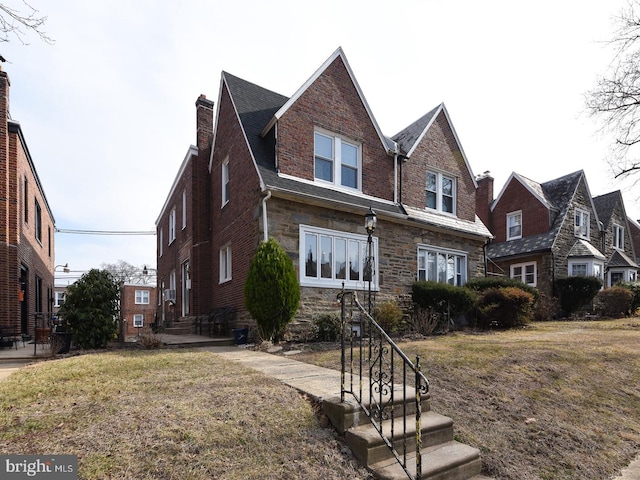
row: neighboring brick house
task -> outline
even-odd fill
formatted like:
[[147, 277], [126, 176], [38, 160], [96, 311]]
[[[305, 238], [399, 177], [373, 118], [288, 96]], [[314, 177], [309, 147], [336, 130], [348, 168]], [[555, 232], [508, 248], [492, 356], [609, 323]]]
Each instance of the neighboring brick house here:
[[[379, 220], [372, 239], [374, 263], [372, 286], [378, 301], [405, 297], [416, 279], [429, 279], [462, 285], [470, 278], [484, 274], [483, 247], [492, 235], [475, 214], [475, 179], [444, 104], [437, 107], [392, 138], [383, 135], [341, 49], [336, 50], [290, 99], [223, 71], [214, 126], [213, 104], [201, 96], [197, 103], [198, 142], [189, 151], [157, 221], [158, 239], [158, 283], [164, 305], [169, 294], [175, 297], [175, 305], [183, 305], [183, 295], [190, 295], [188, 315], [201, 315], [220, 307], [235, 307], [239, 324], [251, 321], [244, 307], [244, 285], [251, 261], [261, 240], [275, 238], [294, 262], [302, 290], [301, 305], [296, 321], [308, 321], [323, 311], [337, 312], [336, 297], [344, 283], [346, 289], [368, 290], [364, 274], [368, 239], [364, 227], [364, 217], [371, 207]], [[172, 225], [182, 217], [180, 194], [186, 188], [187, 224], [182, 233]]]
[[633, 282], [637, 280], [638, 266], [636, 259], [635, 247], [631, 235], [632, 231], [629, 224], [621, 192], [619, 190], [607, 194], [595, 197], [593, 199], [602, 228], [602, 237], [601, 250], [606, 258], [605, 279], [605, 286], [611, 286], [621, 282]]
[[[611, 247], [611, 241], [605, 241], [601, 214], [606, 216], [606, 224], [622, 224], [625, 217], [621, 196], [603, 196], [598, 210], [590, 193], [584, 171], [580, 171], [543, 183], [539, 183], [516, 173], [511, 174], [497, 198], [488, 205], [485, 200], [492, 198], [493, 180], [488, 174], [478, 178], [479, 217], [488, 217], [494, 240], [487, 248], [489, 274], [516, 278], [548, 295], [554, 295], [555, 279], [575, 275], [595, 276], [604, 281], [617, 278], [617, 266], [610, 270], [611, 262], [620, 258], [634, 258], [632, 247], [628, 234], [618, 231], [618, 235], [626, 235], [623, 249]], [[627, 264], [626, 279], [630, 279], [631, 272], [637, 270], [637, 265]]]
[[122, 336], [127, 337], [137, 336], [145, 327], [151, 328], [155, 320], [157, 295], [157, 290], [155, 285], [125, 285], [121, 288], [120, 311], [120, 317], [122, 328]]
[[10, 83], [7, 73], [0, 70], [0, 113], [3, 119], [0, 123], [0, 330], [33, 335], [35, 318], [44, 318], [43, 312], [51, 311], [53, 303], [54, 279], [54, 239], [55, 221], [31, 156], [20, 124], [12, 119], [9, 110], [9, 93]]

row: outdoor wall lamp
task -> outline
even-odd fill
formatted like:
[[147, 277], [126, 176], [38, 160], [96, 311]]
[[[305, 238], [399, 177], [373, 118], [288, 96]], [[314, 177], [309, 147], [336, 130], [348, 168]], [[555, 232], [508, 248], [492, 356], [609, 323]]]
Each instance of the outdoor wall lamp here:
[[70, 269], [68, 267], [68, 263], [67, 263], [63, 265], [58, 265], [54, 267], [54, 272], [58, 269], [56, 268], [62, 267], [64, 273], [69, 273], [70, 271]]

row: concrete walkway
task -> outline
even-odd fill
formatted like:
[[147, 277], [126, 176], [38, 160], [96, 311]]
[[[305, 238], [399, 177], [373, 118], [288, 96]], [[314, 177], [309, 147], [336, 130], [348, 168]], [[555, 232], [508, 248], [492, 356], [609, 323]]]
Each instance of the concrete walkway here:
[[[334, 370], [315, 366], [294, 360], [293, 355], [289, 356], [274, 355], [269, 353], [231, 346], [212, 346], [206, 343], [206, 338], [191, 335], [187, 343], [180, 343], [177, 339], [171, 338], [164, 339], [166, 344], [171, 346], [197, 347], [211, 352], [225, 359], [238, 363], [267, 375], [304, 393], [314, 400], [319, 401], [340, 396], [340, 373]], [[35, 356], [33, 344], [24, 346], [20, 344], [17, 349], [13, 348], [0, 349], [0, 381], [8, 376], [26, 364], [50, 357], [47, 347], [38, 345]], [[640, 457], [622, 471], [620, 475], [610, 480], [640, 480]], [[477, 477], [478, 480], [484, 477]]]

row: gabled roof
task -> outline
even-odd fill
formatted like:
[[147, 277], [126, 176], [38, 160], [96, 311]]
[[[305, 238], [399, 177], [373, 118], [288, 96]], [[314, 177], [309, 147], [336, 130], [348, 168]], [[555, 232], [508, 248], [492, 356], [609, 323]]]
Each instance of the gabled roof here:
[[615, 267], [622, 268], [640, 268], [637, 263], [622, 251], [616, 249], [609, 260], [608, 265], [609, 268]]
[[549, 210], [558, 209], [547, 196], [541, 184], [515, 172], [513, 171], [505, 183], [499, 194], [492, 203], [491, 208], [492, 211], [499, 202], [512, 181], [517, 181], [525, 187], [532, 195], [535, 198]]
[[476, 188], [477, 188], [476, 176], [473, 173], [463, 148], [444, 103], [442, 103], [404, 129], [392, 137], [393, 141], [397, 142], [401, 152], [405, 157], [410, 158], [440, 113], [443, 113], [453, 134], [454, 138], [463, 158], [468, 171]]
[[337, 58], [341, 59], [357, 92], [360, 99], [364, 106], [385, 150], [389, 153], [396, 153], [396, 149], [395, 142], [384, 136], [359, 85], [342, 49], [342, 47], [338, 47], [333, 53], [314, 73], [287, 101], [283, 106], [276, 111], [261, 131], [261, 136], [265, 137], [275, 124], [300, 97], [324, 72]]
[[[548, 232], [515, 240], [506, 241], [490, 245], [487, 250], [489, 258], [501, 258], [551, 250], [555, 244], [561, 227], [567, 216], [581, 181], [584, 180], [589, 198], [591, 197], [584, 173], [582, 170], [539, 184], [513, 172], [500, 194], [502, 195], [511, 180], [515, 179], [521, 183], [542, 203], [552, 210], [558, 212]], [[592, 209], [597, 223], [598, 221], [597, 210], [590, 199]], [[500, 198], [499, 196], [494, 203], [493, 208]]]
[[582, 239], [578, 239], [574, 244], [569, 252], [568, 257], [595, 258], [604, 261], [605, 257], [600, 251], [588, 242]]
[[[387, 152], [398, 148], [394, 141], [383, 136], [355, 79], [340, 47], [290, 99], [281, 95], [225, 72], [222, 75], [216, 118], [218, 118], [224, 89], [228, 91], [236, 115], [259, 177], [262, 190], [282, 198], [303, 199], [305, 203], [323, 206], [329, 205], [337, 210], [342, 210], [352, 212], [360, 210], [364, 213], [372, 208], [379, 214], [402, 221], [417, 221], [449, 230], [454, 230], [464, 234], [488, 238], [491, 234], [478, 218], [474, 223], [458, 219], [450, 220], [441, 215], [427, 218], [422, 215], [409, 215], [404, 205], [358, 193], [352, 193], [322, 185], [303, 179], [280, 174], [275, 163], [275, 135], [272, 126], [321, 73], [338, 57], [342, 58], [356, 89]], [[217, 126], [215, 127], [212, 154], [215, 148]], [[439, 108], [446, 113], [442, 104]]]

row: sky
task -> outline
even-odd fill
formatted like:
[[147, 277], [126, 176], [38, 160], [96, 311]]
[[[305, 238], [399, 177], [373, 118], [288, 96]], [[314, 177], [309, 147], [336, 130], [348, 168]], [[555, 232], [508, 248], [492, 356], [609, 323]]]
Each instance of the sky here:
[[[615, 21], [628, 0], [540, 0], [532, 3], [509, 0], [326, 0], [322, 2], [275, 0], [136, 0], [128, 3], [111, 0], [29, 0], [47, 20], [43, 29], [55, 42], [49, 45], [32, 34], [0, 45], [0, 53], [8, 61], [1, 67], [10, 75], [10, 116], [20, 123], [59, 230], [155, 231], [155, 223], [187, 150], [195, 141], [195, 101], [201, 93], [217, 103], [222, 70], [290, 97], [338, 47], [342, 47], [383, 134], [390, 137], [444, 101], [474, 175], [491, 171], [496, 196], [513, 171], [542, 183], [583, 168], [593, 196], [622, 189], [628, 216], [640, 219], [640, 201], [629, 185], [615, 181], [606, 160], [611, 139], [598, 132], [598, 123], [586, 113], [584, 97], [611, 63], [614, 49], [606, 42], [614, 35]], [[57, 267], [56, 284], [65, 284], [84, 271], [123, 260], [133, 265], [156, 267], [156, 238], [151, 235], [106, 236], [57, 233], [55, 240], [56, 265], [68, 264], [71, 272], [67, 277]], [[24, 10], [22, 0], [4, 0], [4, 4]]]

